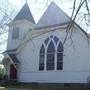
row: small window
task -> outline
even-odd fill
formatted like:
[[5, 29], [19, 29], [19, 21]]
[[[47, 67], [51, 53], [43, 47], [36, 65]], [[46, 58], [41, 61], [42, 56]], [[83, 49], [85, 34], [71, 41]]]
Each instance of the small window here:
[[15, 39], [19, 38], [19, 28], [17, 27], [13, 27], [12, 35], [12, 39]]

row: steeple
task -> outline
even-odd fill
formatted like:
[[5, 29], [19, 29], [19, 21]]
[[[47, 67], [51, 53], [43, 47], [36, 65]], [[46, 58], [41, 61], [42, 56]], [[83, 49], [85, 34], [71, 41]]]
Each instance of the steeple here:
[[29, 21], [30, 21], [30, 22], [35, 24], [35, 22], [30, 10], [28, 5], [27, 2], [27, 0], [25, 4], [20, 11], [15, 18], [14, 21], [18, 20], [22, 20], [25, 19]]

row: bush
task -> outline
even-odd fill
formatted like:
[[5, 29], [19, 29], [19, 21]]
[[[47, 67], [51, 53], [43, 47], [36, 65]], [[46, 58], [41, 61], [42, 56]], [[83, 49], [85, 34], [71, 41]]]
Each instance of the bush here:
[[0, 66], [0, 80], [2, 80], [5, 74], [5, 68]]

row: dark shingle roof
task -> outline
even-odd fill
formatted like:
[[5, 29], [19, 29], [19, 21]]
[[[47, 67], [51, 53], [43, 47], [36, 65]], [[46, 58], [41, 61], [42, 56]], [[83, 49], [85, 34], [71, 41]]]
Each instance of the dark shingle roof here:
[[26, 3], [22, 8], [13, 21], [18, 20], [26, 19], [26, 20], [30, 21], [30, 22], [35, 24], [34, 18], [33, 17], [30, 11], [28, 4]]
[[15, 64], [19, 64], [20, 63], [15, 54], [9, 54], [8, 52], [9, 57], [11, 58], [14, 63]]

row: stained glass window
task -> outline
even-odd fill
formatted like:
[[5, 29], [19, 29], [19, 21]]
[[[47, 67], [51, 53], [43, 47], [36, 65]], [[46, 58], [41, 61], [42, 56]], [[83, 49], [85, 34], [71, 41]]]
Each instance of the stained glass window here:
[[55, 56], [55, 47], [52, 41], [51, 41], [47, 49], [47, 60], [46, 69], [49, 70], [54, 70], [54, 62], [55, 58], [54, 60]]
[[45, 53], [45, 49], [43, 44], [40, 50], [40, 55], [39, 64], [39, 68], [40, 72], [42, 70], [44, 70], [44, 63]]
[[60, 42], [57, 49], [57, 70], [62, 70], [63, 68], [63, 46], [61, 42]]

